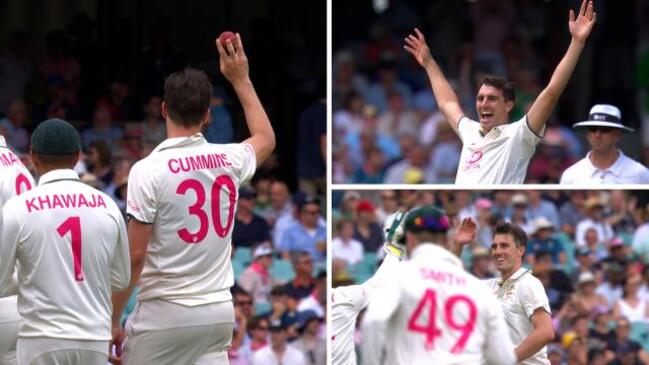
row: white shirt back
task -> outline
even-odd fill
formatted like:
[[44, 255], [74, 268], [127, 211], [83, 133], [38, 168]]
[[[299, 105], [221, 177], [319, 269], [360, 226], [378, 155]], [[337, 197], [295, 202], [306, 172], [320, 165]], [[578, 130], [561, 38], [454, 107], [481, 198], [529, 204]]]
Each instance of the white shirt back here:
[[483, 138], [480, 133], [480, 123], [463, 116], [459, 121], [458, 128], [458, 135], [463, 143], [461, 155], [456, 177], [456, 184], [522, 184], [525, 178], [528, 165], [537, 145], [545, 132], [545, 126], [541, 136], [537, 136], [530, 128], [527, 122], [527, 115], [517, 122], [493, 127]]
[[105, 194], [81, 182], [74, 170], [53, 170], [41, 176], [38, 187], [10, 200], [4, 207], [4, 220], [0, 250], [0, 296], [10, 280], [17, 260], [19, 264], [18, 281], [18, 308], [23, 321], [18, 337], [44, 337], [81, 340], [104, 341], [111, 339], [110, 323], [111, 319], [111, 291], [122, 290], [127, 287], [130, 277], [130, 263], [128, 241], [124, 220], [116, 204]]
[[200, 133], [193, 136], [168, 139], [157, 146], [151, 154], [134, 165], [129, 175], [127, 213], [138, 221], [153, 224], [152, 233], [141, 278], [141, 285], [138, 300], [162, 299], [183, 305], [192, 306], [231, 300], [229, 288], [235, 283], [231, 263], [231, 238], [239, 185], [252, 177], [256, 168], [256, 158], [253, 148], [248, 144], [209, 144]]
[[585, 157], [566, 169], [563, 173], [560, 180], [560, 184], [582, 184], [587, 185], [616, 184], [645, 184], [649, 183], [649, 169], [640, 163], [628, 157], [620, 151], [619, 157], [608, 169], [604, 170], [598, 168], [593, 165], [590, 159], [590, 151]]
[[372, 291], [363, 325], [363, 365], [381, 364], [381, 353], [386, 350], [386, 364], [476, 364], [491, 363], [504, 365], [514, 363], [516, 359], [501, 308], [495, 297], [482, 282], [465, 271], [460, 260], [451, 253], [440, 246], [432, 244], [420, 244], [412, 253], [410, 261], [403, 262], [386, 283]]
[[[8, 148], [4, 137], [0, 135], [0, 211], [4, 203], [5, 203], [11, 198], [32, 189], [35, 185], [34, 179], [31, 174], [18, 157]], [[0, 322], [7, 320], [14, 320], [19, 319], [17, 308], [17, 295], [11, 295], [11, 296], [0, 298]], [[0, 229], [2, 224], [1, 213], [0, 215]]]
[[[484, 280], [498, 299], [502, 307], [513, 343], [517, 345], [527, 338], [534, 329], [532, 324], [530, 318], [537, 308], [541, 308], [551, 315], [548, 298], [542, 283], [537, 278], [533, 276], [529, 269], [521, 268], [502, 284], [500, 278]], [[544, 346], [540, 351], [520, 363], [526, 365], [549, 365], [550, 363], [547, 357], [547, 348]]]

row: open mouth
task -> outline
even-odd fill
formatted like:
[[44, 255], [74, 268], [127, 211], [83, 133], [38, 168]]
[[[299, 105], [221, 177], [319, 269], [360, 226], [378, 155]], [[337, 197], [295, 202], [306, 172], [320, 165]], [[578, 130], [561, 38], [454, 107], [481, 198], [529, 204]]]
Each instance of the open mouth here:
[[486, 120], [494, 118], [493, 117], [493, 113], [491, 112], [482, 112], [480, 115], [482, 120]]
[[505, 259], [504, 257], [500, 257], [495, 259], [495, 263], [498, 265], [501, 265], [505, 263]]

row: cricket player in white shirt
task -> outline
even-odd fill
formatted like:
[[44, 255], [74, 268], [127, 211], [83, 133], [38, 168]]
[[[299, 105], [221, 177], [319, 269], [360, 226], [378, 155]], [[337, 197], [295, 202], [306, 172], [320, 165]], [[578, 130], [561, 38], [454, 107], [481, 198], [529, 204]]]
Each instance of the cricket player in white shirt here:
[[79, 137], [73, 126], [63, 120], [53, 119], [40, 123], [31, 137], [31, 161], [40, 177], [38, 186], [6, 202], [3, 209], [4, 220], [0, 242], [0, 296], [7, 295], [17, 262], [18, 266], [18, 308], [21, 320], [17, 344], [17, 364], [42, 365], [60, 364], [79, 365], [105, 365], [108, 358], [108, 347], [111, 336], [111, 291], [126, 289], [130, 276], [129, 253], [126, 227], [120, 210], [109, 196], [81, 182], [73, 168], [79, 159], [80, 143]]
[[572, 128], [587, 129], [587, 138], [591, 148], [586, 157], [567, 168], [561, 176], [560, 183], [565, 184], [597, 185], [604, 184], [649, 184], [649, 169], [640, 163], [626, 156], [617, 146], [623, 132], [633, 132], [634, 130], [624, 125], [621, 120], [621, 112], [616, 106], [605, 104], [599, 104], [591, 107], [588, 120], [574, 124]]
[[[21, 161], [19, 157], [8, 148], [4, 137], [0, 135], [0, 217], [2, 204], [11, 198], [29, 190], [35, 185], [34, 180], [31, 174]], [[15, 353], [18, 330], [20, 319], [17, 308], [17, 295], [11, 295], [11, 296], [0, 298], [0, 365], [16, 365], [16, 355]], [[0, 219], [0, 228], [3, 223]]]
[[[410, 211], [405, 220], [404, 226], [406, 247], [411, 259], [400, 264], [392, 274], [386, 277], [370, 296], [362, 327], [363, 338], [362, 351], [364, 365], [395, 364], [461, 364], [466, 365], [490, 363], [504, 365], [516, 363], [514, 347], [508, 333], [503, 313], [496, 298], [482, 282], [464, 270], [462, 263], [447, 247], [447, 232], [451, 223], [442, 211], [432, 206], [424, 206]], [[467, 218], [458, 228], [454, 240], [460, 242], [472, 241], [475, 236], [475, 224]]]
[[274, 131], [249, 78], [248, 63], [239, 34], [225, 44], [216, 41], [220, 59], [220, 70], [232, 85], [242, 105], [251, 137], [239, 144], [209, 144], [200, 132], [210, 118], [209, 109], [212, 86], [204, 72], [188, 69], [170, 75], [166, 80], [162, 114], [165, 118], [168, 138], [155, 148], [150, 155], [134, 165], [129, 176], [127, 203], [127, 213], [130, 217], [128, 231], [131, 244], [132, 276], [128, 290], [113, 296], [113, 342], [118, 345], [123, 338], [119, 320], [132, 290], [139, 280], [138, 304], [126, 327], [126, 344], [123, 360], [128, 365], [151, 364], [228, 364], [226, 349], [230, 346], [233, 331], [234, 311], [230, 289], [235, 282], [231, 262], [231, 239], [239, 186], [251, 178], [257, 168], [272, 152], [275, 146]]
[[415, 28], [416, 36], [411, 34], [405, 40], [405, 48], [427, 72], [439, 108], [463, 143], [455, 184], [518, 184], [523, 183], [528, 165], [537, 145], [545, 133], [546, 122], [568, 82], [595, 22], [596, 17], [592, 2], [583, 1], [578, 16], [571, 9], [569, 19], [569, 28], [572, 39], [567, 51], [555, 70], [547, 86], [539, 95], [525, 116], [520, 120], [508, 125], [509, 113], [514, 105], [514, 91], [513, 86], [500, 77], [489, 76], [484, 78], [476, 98], [478, 121], [470, 120], [461, 108], [458, 98], [431, 55], [422, 33]]
[[[499, 278], [484, 280], [498, 299], [503, 310], [511, 338], [515, 345], [517, 358], [522, 360], [518, 364], [531, 365], [549, 365], [546, 347], [555, 337], [552, 323], [548, 297], [540, 280], [533, 276], [531, 270], [522, 267], [525, 250], [527, 243], [527, 236], [521, 228], [508, 222], [495, 228], [491, 250], [491, 257], [501, 275]], [[458, 256], [461, 252], [462, 244], [454, 246], [454, 252]]]
[[406, 215], [402, 212], [397, 212], [386, 219], [384, 226], [384, 231], [386, 235], [386, 241], [384, 245], [385, 256], [378, 270], [370, 279], [359, 285], [351, 285], [334, 288], [331, 299], [332, 313], [332, 349], [331, 356], [333, 365], [355, 365], [357, 361], [355, 351], [354, 334], [357, 318], [360, 312], [367, 306], [370, 293], [388, 276], [393, 273], [400, 260], [405, 254], [405, 248], [401, 242], [403, 235], [403, 220]]

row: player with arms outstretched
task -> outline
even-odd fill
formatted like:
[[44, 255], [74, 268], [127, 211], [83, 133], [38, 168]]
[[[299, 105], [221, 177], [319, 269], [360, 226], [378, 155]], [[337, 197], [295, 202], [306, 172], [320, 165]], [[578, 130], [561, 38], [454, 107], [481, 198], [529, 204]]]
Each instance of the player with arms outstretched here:
[[108, 358], [108, 348], [111, 337], [111, 292], [126, 289], [130, 277], [129, 250], [125, 223], [119, 208], [109, 196], [81, 182], [73, 168], [79, 159], [80, 139], [74, 127], [65, 121], [54, 119], [39, 124], [31, 138], [31, 161], [40, 177], [38, 187], [9, 200], [4, 206], [2, 235], [0, 239], [0, 297], [10, 290], [13, 273], [18, 262], [18, 308], [21, 320], [17, 344], [17, 364], [42, 365], [105, 365]]
[[508, 335], [503, 313], [495, 297], [481, 281], [465, 271], [461, 261], [447, 249], [449, 244], [459, 246], [474, 239], [475, 229], [473, 222], [465, 218], [457, 229], [452, 243], [447, 241], [447, 232], [450, 227], [449, 220], [441, 210], [430, 205], [410, 210], [404, 224], [406, 248], [410, 259], [404, 262], [375, 289], [371, 295], [362, 327], [363, 338], [362, 351], [364, 365], [390, 364], [394, 365], [443, 364], [461, 364], [465, 365], [490, 363], [504, 365], [515, 363], [514, 347]]
[[[0, 214], [1, 212], [2, 204], [11, 198], [29, 190], [35, 185], [34, 180], [31, 174], [23, 164], [18, 156], [8, 148], [4, 136], [0, 136]], [[17, 295], [11, 295], [0, 299], [0, 365], [16, 365], [16, 353], [15, 355], [18, 328], [20, 319], [18, 314], [17, 305]], [[0, 219], [0, 228], [3, 222]]]
[[212, 86], [204, 72], [188, 69], [172, 74], [166, 79], [162, 114], [166, 121], [167, 139], [155, 148], [150, 155], [134, 165], [129, 175], [127, 206], [133, 275], [128, 290], [114, 296], [113, 330], [115, 344], [121, 342], [123, 334], [119, 326], [119, 320], [133, 287], [140, 281], [137, 307], [126, 328], [127, 340], [123, 360], [127, 364], [228, 364], [226, 349], [230, 346], [233, 331], [234, 311], [230, 289], [235, 282], [231, 262], [231, 239], [239, 186], [252, 178], [257, 166], [269, 156], [275, 147], [275, 135], [269, 120], [249, 78], [248, 63], [239, 34], [224, 44], [217, 40], [216, 44], [220, 57], [220, 70], [232, 85], [242, 105], [251, 137], [239, 144], [209, 144], [200, 132], [210, 118], [210, 100]]
[[441, 70], [431, 55], [423, 35], [418, 29], [405, 39], [405, 48], [427, 72], [439, 108], [463, 143], [455, 184], [518, 184], [523, 183], [530, 159], [545, 132], [546, 123], [568, 82], [595, 22], [596, 18], [592, 2], [583, 1], [577, 18], [570, 9], [569, 26], [572, 40], [563, 58], [556, 68], [548, 84], [533, 103], [526, 116], [518, 121], [508, 124], [509, 114], [514, 105], [514, 87], [501, 77], [485, 76], [476, 98], [476, 108], [479, 121], [469, 119], [462, 110], [457, 96], [444, 76]]

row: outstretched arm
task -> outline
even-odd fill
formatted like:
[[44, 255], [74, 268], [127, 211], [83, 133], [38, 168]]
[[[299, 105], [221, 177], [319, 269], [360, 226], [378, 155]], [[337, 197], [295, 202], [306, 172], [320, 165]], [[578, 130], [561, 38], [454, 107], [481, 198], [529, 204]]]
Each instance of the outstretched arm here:
[[405, 39], [406, 44], [403, 48], [409, 52], [426, 71], [430, 81], [436, 101], [440, 109], [455, 132], [458, 133], [458, 121], [464, 114], [462, 110], [457, 96], [445, 77], [437, 64], [431, 55], [423, 34], [415, 27], [416, 36], [411, 34]]
[[596, 14], [593, 9], [593, 1], [587, 2], [583, 0], [579, 13], [575, 20], [574, 10], [570, 10], [569, 21], [569, 27], [572, 39], [567, 51], [555, 70], [550, 81], [546, 87], [539, 95], [530, 109], [527, 115], [530, 127], [536, 134], [540, 134], [543, 128], [558, 100], [565, 88], [573, 72], [590, 33], [596, 20]]
[[274, 131], [267, 115], [257, 95], [253, 85], [249, 77], [249, 70], [248, 61], [243, 48], [240, 36], [237, 32], [235, 41], [227, 40], [226, 45], [221, 44], [220, 40], [215, 40], [220, 57], [220, 69], [223, 74], [231, 83], [242, 105], [247, 123], [251, 136], [245, 142], [250, 144], [254, 149], [257, 161], [257, 166], [261, 165], [270, 155], [274, 149], [276, 144]]

